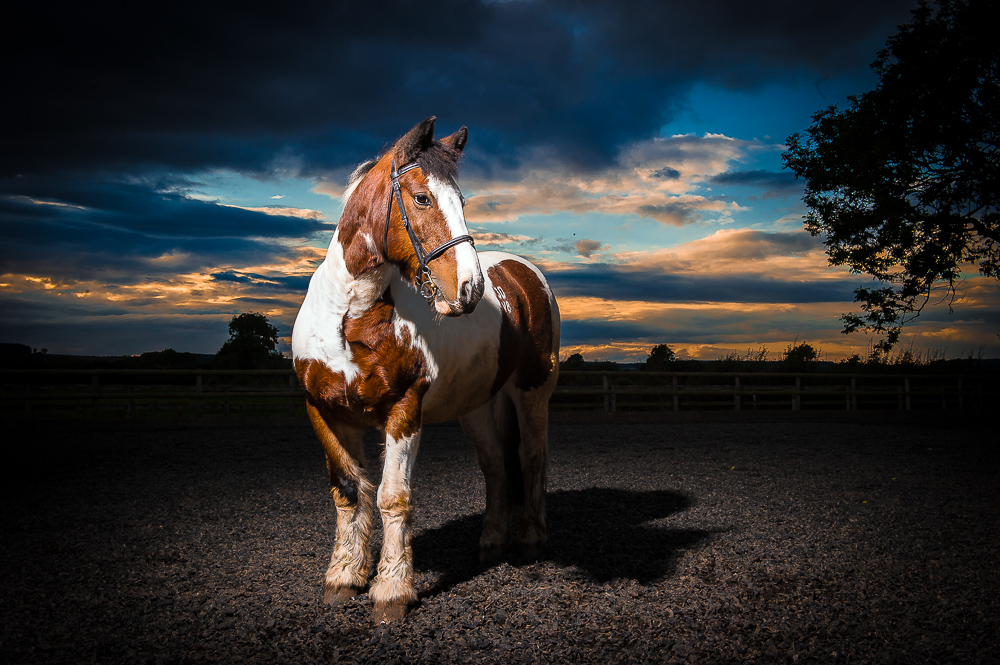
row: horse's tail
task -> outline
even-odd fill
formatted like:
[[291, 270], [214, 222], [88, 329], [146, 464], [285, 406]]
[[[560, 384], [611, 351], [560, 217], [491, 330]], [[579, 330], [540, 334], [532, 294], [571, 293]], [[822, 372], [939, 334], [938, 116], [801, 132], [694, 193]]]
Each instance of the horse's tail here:
[[497, 396], [494, 407], [494, 417], [504, 449], [504, 462], [508, 483], [508, 493], [512, 505], [519, 505], [523, 504], [524, 481], [519, 454], [519, 450], [521, 438], [516, 409], [511, 399], [501, 392]]

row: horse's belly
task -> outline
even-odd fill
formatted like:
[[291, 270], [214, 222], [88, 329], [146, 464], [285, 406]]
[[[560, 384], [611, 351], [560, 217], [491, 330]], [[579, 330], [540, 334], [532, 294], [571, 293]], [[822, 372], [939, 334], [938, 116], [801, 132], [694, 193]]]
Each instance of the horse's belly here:
[[488, 401], [496, 389], [494, 385], [497, 372], [496, 349], [482, 345], [471, 357], [460, 364], [439, 363], [439, 373], [424, 396], [422, 407], [422, 418], [424, 423], [436, 423], [456, 419], [472, 411]]

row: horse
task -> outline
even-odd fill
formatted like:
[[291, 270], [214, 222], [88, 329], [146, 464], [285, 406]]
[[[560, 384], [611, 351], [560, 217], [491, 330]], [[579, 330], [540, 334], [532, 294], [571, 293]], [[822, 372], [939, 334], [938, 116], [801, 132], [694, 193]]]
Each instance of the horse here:
[[[436, 141], [432, 116], [410, 130], [381, 155], [356, 167], [342, 197], [344, 209], [323, 262], [315, 270], [292, 330], [294, 369], [307, 394], [307, 414], [325, 453], [336, 517], [334, 549], [324, 582], [324, 602], [339, 606], [359, 594], [368, 584], [372, 560], [369, 544], [375, 505], [382, 518], [384, 537], [376, 574], [368, 589], [375, 624], [403, 618], [418, 599], [413, 581], [411, 478], [423, 425], [457, 419], [473, 446], [486, 484], [486, 506], [479, 553], [482, 561], [497, 560], [511, 543], [511, 503], [523, 503], [518, 539], [522, 559], [538, 560], [546, 540], [545, 502], [548, 402], [557, 381], [560, 318], [556, 300], [540, 270], [526, 259], [503, 252], [477, 252], [464, 217], [465, 200], [457, 184], [458, 162], [468, 139], [467, 127]], [[367, 477], [362, 431], [371, 426], [384, 432], [383, 469], [377, 493]]]

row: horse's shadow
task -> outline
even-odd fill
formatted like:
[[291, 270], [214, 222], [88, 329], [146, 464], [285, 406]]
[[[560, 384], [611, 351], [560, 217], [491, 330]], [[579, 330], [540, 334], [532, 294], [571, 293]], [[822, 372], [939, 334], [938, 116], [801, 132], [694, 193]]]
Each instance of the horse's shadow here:
[[[692, 504], [684, 495], [667, 491], [637, 492], [618, 489], [592, 488], [583, 490], [562, 491], [546, 494], [548, 535], [544, 559], [561, 565], [574, 567], [600, 584], [618, 578], [629, 578], [643, 584], [671, 575], [683, 550], [692, 548], [711, 534], [707, 531], [688, 529], [673, 529], [644, 523], [661, 519], [688, 508]], [[422, 532], [413, 538], [414, 560], [418, 570], [435, 571], [441, 574], [436, 584], [420, 596], [426, 597], [435, 595], [473, 578], [490, 566], [478, 563], [478, 543], [484, 517], [480, 514], [455, 519], [437, 528]], [[514, 542], [509, 556], [493, 565], [504, 562], [519, 565]]]

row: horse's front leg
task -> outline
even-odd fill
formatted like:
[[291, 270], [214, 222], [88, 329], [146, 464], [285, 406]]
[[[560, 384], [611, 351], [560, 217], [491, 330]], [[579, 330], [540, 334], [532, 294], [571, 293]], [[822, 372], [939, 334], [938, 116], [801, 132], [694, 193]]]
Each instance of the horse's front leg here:
[[316, 406], [307, 402], [307, 412], [326, 453], [332, 495], [336, 506], [337, 516], [335, 547], [325, 577], [324, 603], [340, 604], [359, 593], [367, 583], [370, 567], [369, 538], [371, 530], [373, 489], [364, 474], [363, 431], [327, 420]]
[[382, 480], [378, 488], [377, 503], [383, 520], [384, 534], [383, 545], [376, 578], [371, 586], [369, 594], [374, 602], [373, 618], [376, 623], [387, 622], [404, 617], [410, 605], [416, 602], [417, 596], [413, 581], [413, 560], [411, 544], [411, 498], [410, 485], [412, 469], [417, 452], [421, 429], [417, 426], [411, 433], [394, 432], [390, 429], [386, 431], [385, 454]]

